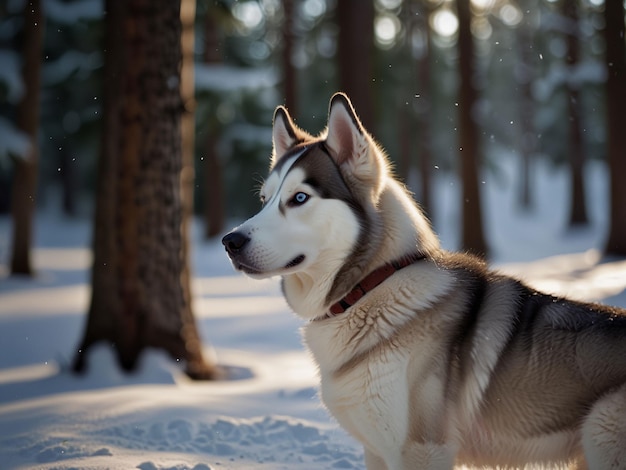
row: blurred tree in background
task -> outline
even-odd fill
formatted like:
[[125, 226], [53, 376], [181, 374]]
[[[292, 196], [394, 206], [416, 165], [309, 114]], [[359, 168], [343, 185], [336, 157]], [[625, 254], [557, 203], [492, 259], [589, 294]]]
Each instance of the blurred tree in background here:
[[336, 3], [336, 18], [338, 30], [337, 47], [338, 89], [347, 93], [359, 115], [361, 121], [366, 129], [374, 129], [373, 102], [374, 91], [373, 86], [374, 73], [373, 69], [374, 35], [374, 1], [344, 0]]
[[[350, 93], [364, 122], [390, 154], [402, 176], [436, 222], [440, 215], [430, 199], [434, 180], [443, 173], [460, 174], [462, 162], [459, 141], [463, 128], [460, 117], [459, 18], [455, 0], [197, 0], [195, 62], [195, 210], [204, 220], [208, 237], [220, 235], [228, 219], [243, 219], [258, 207], [253, 188], [266, 172], [271, 143], [271, 115], [277, 103], [290, 105], [299, 125], [314, 132], [325, 126], [328, 96], [341, 88]], [[540, 161], [572, 167], [572, 220], [578, 220], [574, 208], [584, 208], [584, 169], [591, 160], [611, 161], [615, 169], [624, 158], [622, 151], [608, 150], [621, 131], [611, 130], [613, 95], [620, 92], [610, 84], [623, 79], [617, 60], [605, 64], [605, 51], [623, 59], [623, 38], [609, 40], [603, 30], [615, 30], [614, 21], [623, 25], [623, 1], [602, 0], [469, 0], [469, 29], [474, 47], [472, 80], [479, 96], [469, 114], [476, 131], [476, 159], [469, 167], [480, 184], [485, 171], [502, 178], [500, 168], [505, 158], [518, 158], [521, 206], [532, 208], [532, 165]], [[103, 113], [102, 85], [104, 70], [103, 28], [105, 13], [101, 0], [46, 0], [42, 71], [38, 207], [59, 208], [69, 215], [90, 213], [98, 177], [97, 160]], [[0, 4], [0, 211], [9, 211], [10, 188], [18, 167], [6, 156], [24, 153], [24, 136], [16, 129], [18, 104], [25, 84], [19, 76], [24, 0], [13, 0]], [[613, 218], [619, 228], [619, 207], [626, 207], [616, 180], [612, 182]], [[480, 186], [468, 203], [480, 206]], [[459, 236], [462, 230], [461, 216], [465, 198], [458, 203]], [[467, 221], [478, 225], [479, 216], [468, 213]], [[626, 237], [612, 235], [611, 247]]]
[[30, 253], [31, 244], [33, 237], [33, 219], [37, 197], [37, 184], [39, 153], [38, 137], [39, 133], [41, 59], [44, 27], [42, 10], [40, 0], [34, 0], [24, 6], [21, 36], [22, 50], [22, 62], [21, 73], [24, 89], [16, 110], [16, 128], [28, 138], [28, 144], [24, 154], [14, 159], [15, 168], [13, 178], [13, 189], [11, 195], [11, 211], [13, 220], [11, 274], [33, 275]]
[[458, 105], [460, 166], [462, 219], [461, 226], [462, 233], [461, 238], [462, 248], [478, 255], [487, 256], [488, 250], [483, 231], [483, 221], [481, 199], [479, 185], [479, 173], [481, 166], [481, 145], [475, 113], [479, 99], [479, 95], [475, 82], [475, 63], [474, 42], [471, 30], [472, 24], [471, 4], [470, 0], [456, 0], [459, 29], [458, 45], [459, 55], [459, 90]]
[[624, 4], [622, 0], [606, 0], [604, 19], [605, 19], [604, 36], [606, 44], [605, 60], [608, 74], [607, 81], [607, 149], [610, 173], [610, 202], [611, 206], [609, 235], [606, 250], [609, 254], [622, 256], [626, 256], [626, 186], [622, 179], [626, 173], [626, 133], [623, 126], [626, 121], [626, 56], [624, 10]]
[[[587, 224], [588, 220], [586, 208], [586, 202], [584, 174], [585, 153], [583, 134], [584, 126], [578, 85], [569, 80], [567, 84], [569, 125], [568, 141], [569, 145], [571, 177], [570, 217], [569, 224], [573, 226]], [[566, 38], [566, 64], [570, 77], [576, 76], [579, 60], [580, 40], [578, 10], [577, 1], [561, 0], [562, 12], [564, 19], [564, 31]]]

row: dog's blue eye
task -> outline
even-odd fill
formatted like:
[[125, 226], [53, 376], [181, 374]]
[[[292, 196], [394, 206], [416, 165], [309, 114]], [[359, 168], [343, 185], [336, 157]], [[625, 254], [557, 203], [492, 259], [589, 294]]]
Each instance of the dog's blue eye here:
[[297, 192], [293, 197], [291, 201], [293, 205], [301, 205], [305, 203], [309, 198], [309, 195], [303, 192]]

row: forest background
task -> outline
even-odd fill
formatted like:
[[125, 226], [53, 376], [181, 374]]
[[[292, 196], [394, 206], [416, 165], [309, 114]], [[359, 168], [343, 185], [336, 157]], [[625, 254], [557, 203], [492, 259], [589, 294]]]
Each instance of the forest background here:
[[[299, 126], [316, 133], [325, 126], [328, 98], [337, 90], [348, 92], [363, 122], [389, 153], [397, 171], [437, 226], [431, 196], [434, 173], [457, 173], [460, 185], [458, 230], [461, 248], [489, 256], [489, 244], [483, 233], [481, 186], [485, 173], [501, 177], [501, 185], [514, 185], [518, 194], [515, 210], [528, 211], [542, 203], [534, 198], [531, 166], [542, 160], [570, 171], [568, 229], [588, 224], [585, 166], [592, 160], [606, 164], [610, 220], [605, 253], [626, 255], [626, 186], [619, 181], [626, 173], [626, 62], [623, 0], [291, 0], [193, 1], [7, 0], [0, 7], [0, 213], [11, 211], [14, 222], [11, 273], [34, 274], [29, 258], [33, 210], [47, 208], [69, 217], [92, 216], [95, 220], [93, 290], [90, 317], [105, 318], [108, 312], [124, 311], [109, 329], [143, 330], [145, 317], [178, 335], [190, 319], [188, 280], [171, 293], [163, 289], [172, 279], [189, 278], [184, 220], [191, 205], [204, 222], [206, 237], [221, 235], [229, 221], [245, 218], [259, 206], [254, 190], [266, 172], [271, 146], [271, 119], [276, 105], [286, 104]], [[123, 367], [133, 368], [135, 349], [167, 343], [160, 330], [143, 337], [117, 338], [118, 333], [103, 334], [117, 345]], [[169, 306], [162, 314], [140, 303], [148, 291]], [[511, 155], [517, 160], [516, 178], [508, 180], [501, 169], [502, 159]], [[158, 166], [143, 149], [154, 146], [161, 154]], [[84, 346], [102, 339], [88, 326]], [[179, 345], [169, 345], [170, 354], [187, 358]], [[183, 185], [169, 195], [165, 181]], [[114, 268], [102, 275], [103, 258]], [[129, 274], [133, 282], [112, 282]], [[175, 253], [173, 259], [159, 258], [162, 252]], [[172, 312], [183, 320], [170, 323]], [[133, 198], [137, 207], [122, 207]], [[138, 217], [149, 212], [149, 223]]]
[[[265, 173], [271, 145], [271, 117], [276, 104], [286, 104], [301, 127], [315, 132], [324, 128], [328, 97], [337, 90], [355, 87], [355, 105], [365, 124], [388, 151], [397, 168], [428, 211], [430, 203], [424, 179], [432, 171], [455, 171], [459, 167], [458, 120], [459, 93], [459, 29], [455, 2], [443, 0], [394, 0], [358, 1], [316, 0], [198, 1], [195, 16], [195, 123], [195, 213], [206, 215], [208, 236], [220, 233], [226, 217], [246, 217], [258, 206], [252, 188]], [[475, 82], [479, 97], [472, 115], [479, 128], [480, 164], [485, 171], [498, 172], [498, 155], [512, 152], [520, 157], [519, 181], [504, 183], [520, 185], [520, 207], [535, 205], [523, 162], [535, 158], [548, 159], [556, 165], [574, 165], [574, 157], [606, 160], [606, 79], [603, 0], [471, 0]], [[104, 4], [101, 0], [43, 1], [44, 34], [41, 61], [41, 116], [38, 135], [41, 156], [38, 181], [38, 206], [56, 205], [68, 216], [89, 213], [92, 207], [100, 146], [104, 52]], [[25, 89], [20, 73], [24, 1], [7, 0], [0, 9], [0, 213], [9, 212], [13, 165], [10, 157], [26, 153], [15, 123], [16, 109]], [[341, 43], [350, 41], [354, 46], [342, 56]], [[573, 216], [574, 223], [586, 222], [584, 216]], [[572, 205], [585, 200], [575, 196]]]

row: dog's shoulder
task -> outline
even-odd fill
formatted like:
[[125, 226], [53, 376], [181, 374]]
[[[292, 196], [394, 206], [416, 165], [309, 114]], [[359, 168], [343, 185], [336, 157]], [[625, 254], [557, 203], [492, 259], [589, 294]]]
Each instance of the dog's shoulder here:
[[491, 268], [485, 259], [470, 253], [462, 252], [451, 252], [442, 250], [432, 257], [434, 263], [441, 269], [456, 273], [464, 278], [471, 278], [483, 282], [492, 282], [499, 279], [508, 279], [517, 282], [518, 281], [503, 275]]

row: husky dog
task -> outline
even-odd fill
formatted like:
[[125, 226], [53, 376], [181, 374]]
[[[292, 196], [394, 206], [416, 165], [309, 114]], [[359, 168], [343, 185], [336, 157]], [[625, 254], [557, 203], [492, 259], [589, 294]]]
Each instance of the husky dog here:
[[281, 275], [284, 295], [291, 308], [306, 321], [302, 335], [319, 368], [322, 401], [342, 426], [364, 445], [367, 469], [450, 469], [454, 467], [626, 469], [626, 310], [573, 301], [538, 292], [517, 280], [490, 270], [479, 258], [443, 251], [427, 220], [404, 187], [392, 176], [387, 158], [361, 124], [347, 96], [337, 93], [330, 101], [327, 129], [315, 138], [296, 126], [284, 106], [275, 109], [270, 173], [260, 191], [263, 209], [222, 239], [234, 267], [255, 279]]

